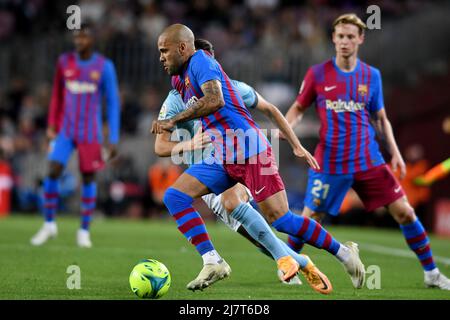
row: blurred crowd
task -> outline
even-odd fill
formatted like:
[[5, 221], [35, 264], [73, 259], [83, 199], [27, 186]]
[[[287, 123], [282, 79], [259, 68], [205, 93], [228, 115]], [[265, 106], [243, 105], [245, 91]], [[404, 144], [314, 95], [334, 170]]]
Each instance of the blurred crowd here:
[[64, 15], [68, 6], [74, 4], [79, 5], [84, 19], [88, 19], [98, 25], [100, 30], [99, 39], [106, 39], [118, 36], [132, 37], [139, 36], [145, 37], [151, 41], [155, 41], [158, 34], [169, 24], [179, 22], [189, 25], [195, 33], [214, 34], [221, 37], [219, 47], [236, 46], [253, 46], [259, 43], [268, 43], [273, 46], [272, 38], [288, 43], [300, 38], [308, 42], [317, 43], [338, 14], [344, 11], [352, 11], [364, 16], [366, 7], [375, 4], [383, 8], [383, 18], [402, 16], [423, 7], [423, 2], [416, 0], [393, 1], [389, 0], [367, 1], [348, 0], [344, 1], [322, 0], [164, 0], [117, 0], [113, 1], [101, 0], [60, 1], [40, 0], [2, 0], [0, 4], [0, 41], [18, 36], [31, 37], [46, 33], [58, 32], [65, 27]]

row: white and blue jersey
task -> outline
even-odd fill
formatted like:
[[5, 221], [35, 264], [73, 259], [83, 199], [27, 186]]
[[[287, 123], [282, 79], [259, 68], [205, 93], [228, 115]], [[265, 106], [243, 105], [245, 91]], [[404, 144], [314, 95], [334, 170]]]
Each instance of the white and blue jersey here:
[[218, 62], [207, 52], [203, 50], [198, 50], [190, 58], [181, 74], [172, 77], [172, 85], [180, 94], [185, 104], [188, 106], [192, 104], [197, 100], [203, 97], [203, 93], [200, 87], [206, 82], [215, 80], [221, 82], [223, 97], [225, 105], [213, 113], [200, 118], [204, 131], [210, 135], [215, 149], [215, 153], [214, 158], [216, 163], [233, 163], [244, 160], [261, 153], [270, 148], [270, 143], [251, 116], [236, 88]]
[[[164, 120], [169, 119], [184, 111], [188, 108], [183, 101], [181, 96], [177, 90], [172, 89], [164, 101], [159, 114], [158, 120]], [[179, 123], [175, 126], [174, 131], [176, 135], [175, 141], [184, 141], [192, 139], [201, 127], [201, 120], [197, 119], [191, 120]], [[243, 82], [235, 80], [231, 80], [232, 83], [237, 90], [247, 108], [251, 109], [255, 108], [258, 103], [258, 97], [254, 88]], [[184, 159], [184, 163], [191, 164], [199, 162], [202, 159], [196, 159], [193, 153], [187, 152], [183, 155]]]
[[[227, 225], [232, 230], [237, 231], [241, 224], [240, 222], [230, 216], [222, 204], [221, 199], [221, 195], [216, 195], [213, 193], [205, 195], [202, 198], [215, 215]], [[159, 115], [158, 120], [170, 119], [179, 113], [187, 109], [179, 93], [173, 89], [169, 93], [162, 105]], [[181, 122], [183, 123], [178, 123], [172, 131], [176, 134], [175, 141], [185, 141], [191, 139], [199, 129], [201, 126], [201, 121], [197, 119]], [[254, 89], [245, 83], [234, 80], [231, 81], [237, 90], [247, 108], [255, 108], [258, 103], [258, 97]], [[196, 163], [195, 155], [191, 152], [187, 152], [183, 155], [185, 163], [190, 165]], [[250, 191], [246, 188], [249, 198], [249, 202], [253, 199]]]

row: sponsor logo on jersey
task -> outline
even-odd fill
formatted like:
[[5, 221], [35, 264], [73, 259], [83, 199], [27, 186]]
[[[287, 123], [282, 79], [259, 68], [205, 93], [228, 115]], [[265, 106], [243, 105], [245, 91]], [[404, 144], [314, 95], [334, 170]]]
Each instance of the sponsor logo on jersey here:
[[192, 107], [192, 105], [198, 101], [198, 98], [196, 96], [192, 96], [188, 101], [186, 104], [186, 108], [188, 108]]
[[91, 93], [95, 93], [97, 90], [97, 84], [83, 81], [69, 80], [70, 81], [66, 81], [66, 89], [70, 92], [74, 94]]
[[366, 84], [359, 84], [358, 87], [357, 92], [358, 90], [359, 95], [363, 96], [367, 95], [368, 91], [368, 88]]
[[344, 101], [340, 99], [337, 100], [339, 101], [326, 100], [326, 109], [329, 110], [333, 110], [336, 112], [353, 112], [357, 111], [362, 110], [365, 108], [365, 103], [360, 102], [356, 102], [352, 100], [348, 101]]

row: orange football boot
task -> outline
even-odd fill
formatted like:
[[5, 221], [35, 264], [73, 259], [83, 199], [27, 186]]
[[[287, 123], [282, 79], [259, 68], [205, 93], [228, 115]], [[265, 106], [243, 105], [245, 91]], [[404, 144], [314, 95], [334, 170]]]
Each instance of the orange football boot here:
[[307, 264], [304, 268], [300, 268], [300, 271], [303, 275], [311, 287], [316, 291], [323, 294], [330, 294], [332, 291], [332, 287], [331, 283], [325, 274], [322, 273], [315, 265], [308, 256], [302, 254], [300, 255], [309, 260]]

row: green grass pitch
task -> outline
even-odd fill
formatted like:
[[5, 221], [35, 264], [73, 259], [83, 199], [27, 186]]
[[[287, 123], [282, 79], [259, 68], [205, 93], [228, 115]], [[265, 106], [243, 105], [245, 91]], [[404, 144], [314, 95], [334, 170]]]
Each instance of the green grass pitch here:
[[[219, 282], [201, 292], [192, 292], [185, 289], [186, 284], [195, 277], [201, 268], [201, 261], [194, 249], [179, 232], [172, 220], [156, 220], [136, 221], [115, 219], [95, 220], [92, 227], [93, 249], [79, 249], [75, 243], [75, 234], [78, 227], [78, 219], [67, 217], [58, 218], [59, 236], [42, 247], [32, 247], [28, 241], [41, 225], [42, 221], [39, 216], [14, 215], [0, 220], [0, 299], [138, 299], [130, 290], [128, 280], [131, 269], [140, 259], [151, 258], [159, 260], [167, 266], [172, 276], [172, 285], [167, 295], [161, 299], [260, 299], [293, 300], [330, 299], [450, 299], [450, 292], [436, 289], [426, 289], [423, 284], [423, 274], [418, 262], [409, 251], [399, 230], [347, 227], [328, 227], [336, 238], [342, 241], [352, 240], [360, 243], [361, 257], [366, 266], [377, 265], [380, 269], [381, 288], [354, 290], [347, 275], [336, 259], [327, 253], [308, 246], [305, 251], [330, 279], [335, 290], [328, 296], [318, 294], [309, 287], [303, 278], [303, 286], [289, 286], [281, 284], [276, 277], [276, 264], [261, 253], [246, 240], [219, 223], [207, 223], [208, 229], [217, 249], [232, 267], [231, 277]], [[433, 251], [441, 271], [450, 277], [450, 239], [440, 239], [431, 235]], [[81, 289], [68, 290], [66, 283], [69, 276], [66, 269], [71, 265], [79, 265], [81, 272]]]

